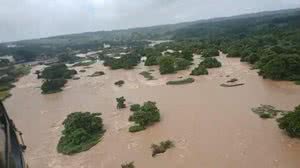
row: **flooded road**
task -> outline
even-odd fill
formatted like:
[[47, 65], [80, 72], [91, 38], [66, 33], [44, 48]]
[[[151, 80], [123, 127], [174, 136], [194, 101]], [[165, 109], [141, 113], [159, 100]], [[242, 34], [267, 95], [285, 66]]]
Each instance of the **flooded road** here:
[[[300, 103], [300, 87], [290, 82], [277, 82], [261, 79], [255, 70], [250, 70], [249, 66], [234, 58], [225, 58], [223, 54], [219, 59], [223, 62], [223, 67], [209, 70], [210, 75], [194, 77], [196, 81], [192, 84], [177, 86], [164, 85], [169, 80], [173, 80], [182, 77], [187, 77], [190, 71], [181, 71], [176, 74], [160, 76], [157, 67], [145, 67], [141, 65], [133, 70], [118, 70], [112, 71], [98, 63], [94, 64], [84, 73], [79, 73], [81, 80], [69, 80], [63, 92], [50, 95], [42, 95], [40, 89], [41, 81], [36, 79], [36, 75], [31, 74], [21, 79], [12, 91], [13, 96], [5, 101], [6, 108], [18, 128], [23, 131], [24, 139], [27, 146], [26, 156], [30, 168], [118, 168], [123, 162], [134, 161], [137, 168], [226, 168], [300, 168], [300, 140], [290, 138], [279, 129], [275, 120], [263, 120], [251, 111], [251, 107], [256, 107], [262, 104], [269, 104], [281, 109], [291, 110]], [[65, 156], [57, 153], [56, 148], [62, 128], [62, 122], [68, 114], [77, 111], [101, 112], [107, 132], [105, 134], [102, 141], [88, 151], [71, 156]], [[142, 103], [149, 100], [156, 101], [162, 117], [161, 121], [141, 132], [132, 134], [128, 132], [129, 125], [128, 118], [131, 113], [128, 108], [124, 110], [117, 110], [115, 97], [125, 96], [128, 105], [135, 103]], [[152, 143], [157, 143], [166, 139], [174, 140], [176, 147], [153, 159], [150, 147]], [[230, 88], [221, 87], [219, 85], [232, 78], [237, 78], [246, 85]], [[152, 74], [157, 80], [148, 81], [138, 74], [145, 70], [155, 70]], [[107, 75], [92, 78], [87, 76], [100, 69], [104, 71]], [[125, 85], [119, 88], [113, 85], [117, 80], [125, 80]], [[33, 72], [41, 67], [34, 67]], [[83, 67], [76, 67], [77, 71]]]

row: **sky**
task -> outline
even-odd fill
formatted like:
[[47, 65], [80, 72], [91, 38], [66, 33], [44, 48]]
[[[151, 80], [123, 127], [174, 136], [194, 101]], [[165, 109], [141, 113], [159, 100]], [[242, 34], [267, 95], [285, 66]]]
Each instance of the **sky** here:
[[120, 29], [149, 26], [156, 25], [174, 23], [219, 17], [270, 10], [274, 10], [300, 7], [300, 0], [0, 0], [0, 42], [14, 41], [19, 40], [46, 37], [58, 35], [94, 31]]

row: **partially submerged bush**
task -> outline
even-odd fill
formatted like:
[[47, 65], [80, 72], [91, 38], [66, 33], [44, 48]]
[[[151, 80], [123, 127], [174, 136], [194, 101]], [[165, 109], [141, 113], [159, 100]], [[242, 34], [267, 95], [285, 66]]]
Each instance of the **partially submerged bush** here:
[[124, 85], [125, 82], [122, 80], [120, 80], [114, 83], [116, 86], [122, 87], [120, 86]]
[[102, 71], [98, 71], [94, 72], [91, 76], [90, 74], [89, 77], [96, 77], [105, 75], [106, 74]]
[[189, 74], [195, 76], [204, 75], [208, 75], [208, 71], [207, 70], [204, 66], [200, 65], [199, 66], [192, 70], [191, 74]]
[[131, 121], [135, 123], [135, 125], [129, 128], [130, 133], [131, 132], [135, 132], [143, 130], [148, 126], [149, 126], [154, 123], [160, 121], [160, 114], [159, 110], [156, 106], [156, 103], [154, 102], [149, 101], [142, 104], [144, 105], [140, 107], [138, 111], [134, 111], [134, 113], [129, 117], [129, 121]]
[[257, 114], [262, 118], [272, 118], [277, 116], [277, 114], [282, 112], [284, 111], [280, 110], [274, 109], [276, 108], [270, 105], [261, 105], [261, 106], [256, 108], [252, 108], [252, 111]]
[[186, 79], [171, 81], [169, 81], [165, 84], [170, 85], [179, 85], [193, 83], [195, 80], [192, 78], [186, 78]]
[[123, 96], [119, 98], [116, 98], [117, 104], [117, 108], [119, 109], [126, 108], [126, 104], [125, 103], [126, 100]]
[[164, 153], [168, 150], [167, 149], [173, 148], [171, 147], [175, 147], [174, 143], [172, 141], [168, 140], [166, 141], [159, 142], [161, 143], [159, 145], [155, 144], [152, 144], [151, 149], [152, 147], [152, 157], [154, 157], [158, 154]]
[[300, 105], [298, 106], [297, 106], [293, 112], [289, 112], [284, 114], [283, 117], [282, 117], [278, 119], [277, 120], [279, 124], [279, 128], [285, 130], [291, 138], [292, 137], [300, 137]]
[[154, 78], [151, 74], [150, 72], [144, 71], [139, 74], [141, 75], [145, 78], [149, 80], [153, 80]]
[[206, 68], [217, 68], [222, 66], [222, 64], [215, 58], [207, 57], [209, 58], [205, 58], [204, 61], [203, 61], [199, 64], [203, 66]]
[[121, 168], [135, 168], [134, 163], [135, 162], [131, 162], [129, 163], [125, 163], [121, 165]]
[[69, 155], [77, 153], [88, 150], [99, 142], [105, 131], [103, 127], [103, 125], [101, 117], [100, 118], [101, 113], [79, 112], [75, 112], [73, 113], [68, 115], [66, 119], [64, 120], [63, 125], [64, 125], [64, 129], [62, 132], [62, 137], [61, 137], [57, 146], [57, 152]]

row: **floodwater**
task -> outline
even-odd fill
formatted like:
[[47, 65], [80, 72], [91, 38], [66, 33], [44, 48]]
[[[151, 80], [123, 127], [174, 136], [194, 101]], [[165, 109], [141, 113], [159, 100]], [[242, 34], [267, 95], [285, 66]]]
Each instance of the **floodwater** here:
[[[275, 120], [263, 120], [251, 111], [251, 108], [264, 104], [272, 105], [280, 109], [291, 110], [300, 103], [300, 87], [290, 82], [277, 82], [261, 79], [255, 70], [250, 70], [249, 66], [234, 58], [225, 58], [223, 54], [219, 59], [223, 62], [223, 67], [209, 70], [210, 75], [194, 77], [196, 81], [191, 84], [176, 86], [164, 85], [168, 80], [172, 80], [182, 77], [187, 77], [190, 71], [181, 71], [176, 74], [160, 76], [157, 67], [145, 67], [141, 65], [133, 70], [118, 70], [112, 71], [98, 63], [94, 64], [84, 73], [80, 73], [81, 80], [70, 80], [63, 92], [50, 95], [42, 95], [39, 88], [41, 81], [36, 79], [35, 75], [31, 74], [21, 79], [12, 91], [13, 96], [5, 101], [6, 108], [18, 128], [23, 131], [24, 139], [27, 146], [26, 157], [30, 168], [118, 168], [122, 163], [134, 161], [137, 168], [253, 168], [300, 168], [300, 140], [290, 138], [279, 129]], [[101, 142], [88, 151], [71, 156], [66, 156], [56, 153], [56, 147], [62, 128], [61, 123], [68, 114], [76, 111], [101, 112], [107, 130]], [[129, 108], [122, 110], [117, 110], [115, 97], [125, 96], [128, 105], [135, 103], [142, 103], [149, 100], [156, 101], [161, 113], [162, 121], [141, 132], [132, 134], [128, 132], [129, 125], [128, 118], [130, 114]], [[174, 140], [176, 147], [152, 159], [150, 145], [156, 143], [168, 139]], [[232, 78], [237, 78], [246, 85], [230, 88], [220, 87], [220, 84]], [[145, 70], [155, 70], [153, 74], [157, 80], [147, 81], [139, 73]], [[92, 78], [87, 76], [98, 70], [104, 70], [106, 75]], [[119, 80], [124, 80], [126, 84], [122, 87], [116, 87], [113, 83]], [[42, 67], [34, 67], [33, 72]], [[195, 62], [200, 62], [198, 57]], [[83, 68], [77, 66], [78, 70]]]

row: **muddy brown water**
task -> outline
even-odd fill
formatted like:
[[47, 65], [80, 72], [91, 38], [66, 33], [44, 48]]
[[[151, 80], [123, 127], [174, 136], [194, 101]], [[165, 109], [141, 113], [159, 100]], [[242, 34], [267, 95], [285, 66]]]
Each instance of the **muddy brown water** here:
[[[36, 79], [35, 75], [31, 74], [21, 79], [12, 91], [13, 96], [5, 101], [6, 108], [18, 128], [23, 131], [25, 141], [27, 146], [26, 157], [30, 168], [118, 168], [124, 162], [134, 161], [137, 168], [151, 168], [155, 167], [164, 168], [262, 168], [300, 168], [300, 140], [290, 138], [281, 131], [274, 120], [262, 120], [250, 110], [262, 104], [269, 104], [281, 109], [291, 110], [300, 103], [300, 87], [288, 82], [277, 82], [265, 80], [258, 76], [256, 71], [250, 70], [249, 66], [233, 58], [225, 58], [223, 54], [219, 59], [223, 62], [223, 67], [209, 70], [210, 75], [194, 77], [196, 81], [192, 84], [177, 86], [168, 86], [164, 84], [169, 80], [173, 80], [179, 77], [187, 77], [190, 71], [181, 71], [176, 74], [160, 76], [157, 67], [147, 67], [139, 66], [133, 70], [119, 70], [111, 71], [99, 63], [95, 64], [84, 73], [80, 73], [81, 80], [70, 80], [63, 92], [50, 95], [42, 95], [39, 88], [41, 81]], [[77, 111], [101, 112], [107, 132], [105, 134], [102, 141], [88, 151], [71, 156], [66, 156], [56, 153], [56, 147], [62, 128], [61, 123], [68, 114]], [[141, 103], [148, 100], [156, 101], [162, 116], [161, 122], [154, 125], [141, 132], [133, 134], [128, 132], [129, 124], [128, 119], [130, 113], [129, 109], [121, 110], [116, 109], [115, 97], [125, 96], [128, 105], [134, 103]], [[152, 159], [150, 147], [152, 143], [157, 143], [166, 139], [174, 140], [176, 147]], [[246, 85], [232, 88], [225, 88], [218, 86], [231, 78], [237, 78]], [[155, 70], [153, 74], [157, 80], [148, 81], [138, 74], [145, 70]], [[87, 76], [99, 70], [105, 71], [106, 75], [92, 78]], [[119, 88], [113, 85], [117, 80], [125, 80], [125, 85]], [[42, 67], [35, 67], [33, 71]], [[195, 62], [199, 62], [198, 56]]]

